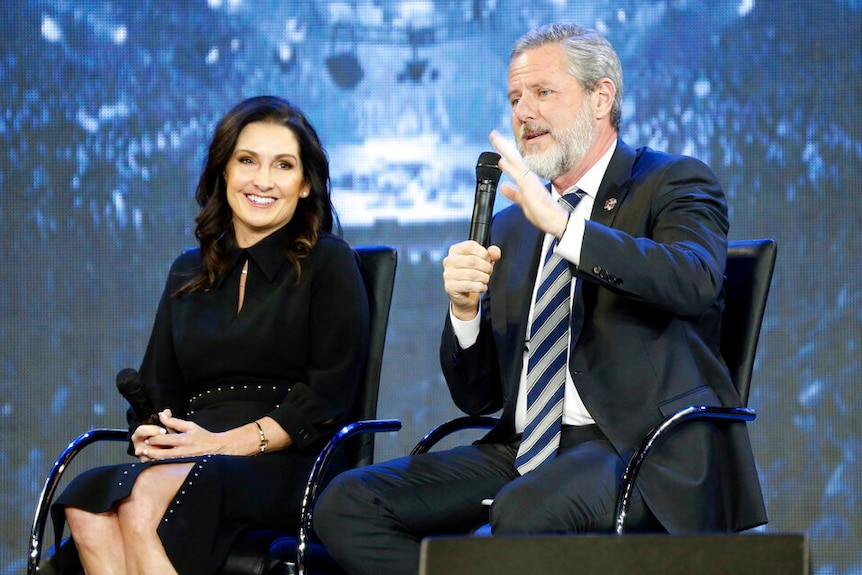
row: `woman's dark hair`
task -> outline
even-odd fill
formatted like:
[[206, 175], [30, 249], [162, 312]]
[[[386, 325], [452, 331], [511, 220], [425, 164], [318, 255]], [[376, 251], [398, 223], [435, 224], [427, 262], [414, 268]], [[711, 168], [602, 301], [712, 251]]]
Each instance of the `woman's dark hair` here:
[[285, 99], [273, 96], [258, 96], [241, 101], [223, 117], [216, 126], [196, 191], [195, 198], [201, 209], [196, 219], [195, 235], [200, 244], [203, 265], [198, 275], [179, 290], [176, 295], [213, 288], [218, 275], [225, 271], [222, 237], [229, 233], [228, 241], [233, 241], [232, 211], [227, 200], [224, 174], [226, 166], [234, 151], [240, 132], [249, 124], [257, 122], [273, 123], [290, 129], [298, 143], [304, 179], [310, 186], [309, 195], [298, 202], [294, 215], [286, 225], [286, 254], [291, 261], [300, 271], [300, 260], [308, 254], [315, 244], [321, 231], [331, 232], [333, 227], [333, 208], [331, 204], [329, 166], [327, 156], [316, 132], [300, 109]]

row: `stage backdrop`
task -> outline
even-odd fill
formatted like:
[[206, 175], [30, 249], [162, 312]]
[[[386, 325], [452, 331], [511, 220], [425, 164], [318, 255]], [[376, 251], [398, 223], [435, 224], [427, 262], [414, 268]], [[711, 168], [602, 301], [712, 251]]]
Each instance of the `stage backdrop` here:
[[[770, 517], [766, 531], [807, 533], [811, 537], [815, 571], [819, 575], [862, 573], [862, 474], [860, 376], [860, 237], [862, 17], [859, 0], [760, 3], [753, 0], [531, 0], [189, 1], [5, 0], [0, 18], [0, 416], [0, 574], [22, 573], [35, 500], [52, 460], [71, 438], [89, 427], [124, 425], [124, 405], [113, 384], [118, 370], [139, 365], [168, 266], [184, 247], [193, 245], [193, 188], [214, 122], [242, 97], [274, 93], [299, 103], [319, 130], [332, 161], [334, 198], [346, 238], [355, 244], [392, 244], [401, 252], [378, 414], [403, 420], [402, 432], [377, 438], [379, 459], [404, 454], [429, 427], [454, 415], [435, 355], [447, 301], [441, 287], [441, 260], [450, 244], [467, 237], [473, 198], [475, 162], [493, 128], [510, 133], [505, 87], [508, 52], [513, 41], [530, 27], [556, 20], [574, 21], [601, 30], [618, 47], [625, 73], [622, 137], [629, 143], [697, 156], [714, 167], [730, 198], [732, 239], [771, 237], [778, 241], [779, 257], [755, 369], [751, 404], [760, 415], [750, 426]], [[122, 451], [96, 450], [95, 459], [122, 458]]]

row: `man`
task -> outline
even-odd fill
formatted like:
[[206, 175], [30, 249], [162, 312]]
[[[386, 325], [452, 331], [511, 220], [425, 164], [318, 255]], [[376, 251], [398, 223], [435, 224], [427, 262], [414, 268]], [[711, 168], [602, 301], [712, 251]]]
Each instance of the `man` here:
[[[501, 156], [499, 166], [513, 183], [501, 185], [501, 192], [515, 203], [495, 216], [488, 249], [470, 240], [453, 246], [444, 260], [444, 286], [451, 302], [440, 349], [442, 367], [455, 404], [469, 415], [502, 411], [498, 425], [475, 445], [404, 458], [343, 474], [324, 494], [316, 511], [316, 529], [333, 555], [351, 574], [417, 573], [420, 540], [426, 535], [464, 532], [489, 520], [482, 499], [493, 499], [489, 518], [494, 534], [611, 532], [623, 465], [645, 434], [667, 414], [689, 404], [738, 405], [740, 401], [718, 350], [728, 223], [726, 200], [711, 170], [696, 159], [631, 148], [619, 139], [622, 76], [618, 59], [610, 43], [593, 31], [571, 25], [551, 25], [529, 33], [515, 44], [509, 64], [508, 89], [516, 147], [494, 132], [490, 140]], [[742, 423], [718, 424], [699, 422], [684, 425], [646, 461], [627, 520], [627, 531], [687, 532], [744, 530], [767, 521], [746, 428]], [[574, 281], [548, 278], [555, 261]], [[553, 292], [554, 283], [566, 303], [549, 305]], [[548, 350], [562, 348], [561, 359]], [[565, 194], [569, 209], [558, 201]]]

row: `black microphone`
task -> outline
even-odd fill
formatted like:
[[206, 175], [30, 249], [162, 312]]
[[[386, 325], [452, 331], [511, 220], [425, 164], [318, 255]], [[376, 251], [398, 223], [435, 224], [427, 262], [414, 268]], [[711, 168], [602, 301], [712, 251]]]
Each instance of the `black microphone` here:
[[471, 223], [469, 239], [476, 241], [486, 248], [490, 242], [490, 230], [497, 185], [501, 177], [502, 172], [497, 165], [500, 159], [500, 155], [493, 152], [482, 152], [479, 157], [476, 168], [476, 176], [477, 182], [476, 187], [474, 209]]
[[118, 390], [121, 394], [129, 403], [133, 412], [142, 424], [158, 425], [163, 427], [158, 417], [158, 413], [150, 397], [144, 387], [139, 374], [135, 369], [129, 368], [125, 368], [118, 373], [116, 377], [116, 385]]

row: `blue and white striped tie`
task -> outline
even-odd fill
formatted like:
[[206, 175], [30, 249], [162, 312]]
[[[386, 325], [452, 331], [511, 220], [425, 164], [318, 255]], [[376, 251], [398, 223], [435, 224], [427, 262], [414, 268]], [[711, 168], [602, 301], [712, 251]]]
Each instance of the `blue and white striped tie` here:
[[[527, 408], [525, 428], [515, 463], [519, 472], [524, 475], [555, 455], [558, 449], [562, 425], [563, 402], [568, 353], [571, 281], [572, 277], [568, 267], [568, 261], [555, 253], [556, 237], [547, 252], [536, 299], [530, 332], [527, 377]], [[578, 190], [560, 198], [560, 202], [571, 211], [585, 193]]]

